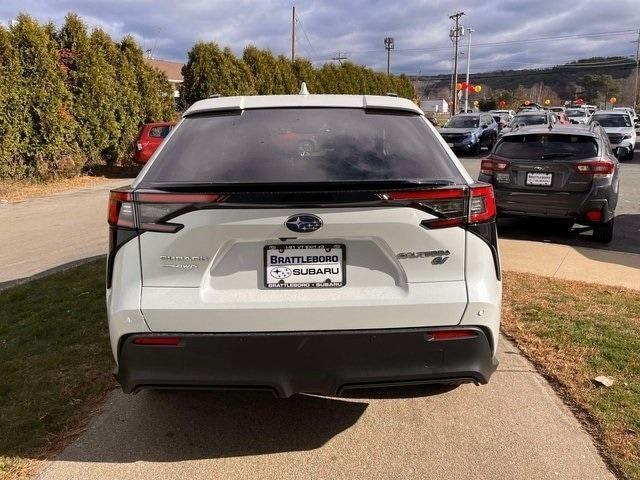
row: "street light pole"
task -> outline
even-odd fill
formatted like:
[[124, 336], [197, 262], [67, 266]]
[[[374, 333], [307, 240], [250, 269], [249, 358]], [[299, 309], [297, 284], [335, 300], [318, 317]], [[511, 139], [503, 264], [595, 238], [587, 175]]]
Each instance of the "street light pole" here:
[[468, 44], [466, 64], [466, 80], [467, 88], [465, 91], [465, 114], [468, 110], [468, 103], [469, 87], [470, 65], [471, 40], [471, 33], [475, 31], [471, 28], [467, 28], [468, 36]]
[[385, 49], [387, 50], [387, 75], [391, 74], [390, 73], [390, 51], [395, 48], [394, 47], [394, 38], [392, 37], [385, 37], [384, 40]]
[[295, 59], [295, 35], [296, 37], [295, 24], [296, 19], [295, 12], [295, 4], [292, 8], [292, 20], [291, 47], [291, 62], [293, 63]]
[[634, 101], [633, 106], [635, 111], [637, 106], [638, 94], [639, 79], [640, 61], [640, 31], [639, 29], [638, 34], [636, 54], [636, 65], [635, 80], [634, 97]]

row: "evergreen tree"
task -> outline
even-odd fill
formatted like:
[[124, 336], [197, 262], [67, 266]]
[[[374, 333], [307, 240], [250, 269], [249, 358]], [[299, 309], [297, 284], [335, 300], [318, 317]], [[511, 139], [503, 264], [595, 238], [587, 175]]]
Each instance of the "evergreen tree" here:
[[21, 70], [18, 55], [11, 43], [11, 35], [8, 30], [0, 25], [0, 85], [11, 88], [0, 88], [0, 178], [19, 178], [25, 176], [30, 172], [25, 161], [27, 135], [30, 134], [30, 119], [27, 113], [25, 102], [26, 97], [25, 86], [21, 78]]
[[53, 42], [49, 32], [30, 17], [20, 13], [10, 30], [13, 49], [17, 55], [20, 77], [16, 86], [24, 96], [23, 108], [29, 117], [29, 122], [21, 133], [24, 137], [25, 145], [23, 156], [25, 171], [37, 177], [42, 178], [53, 175], [68, 175], [77, 173], [82, 164], [75, 139], [76, 123], [70, 111], [71, 93], [67, 87], [65, 73], [58, 63], [57, 45]]
[[221, 50], [215, 42], [197, 42], [188, 54], [188, 60], [182, 71], [184, 79], [182, 87], [182, 94], [188, 104], [215, 94], [228, 96], [245, 94], [253, 91], [253, 80], [250, 67], [234, 56], [230, 49]]
[[304, 82], [305, 82], [310, 93], [319, 93], [319, 86], [315, 69], [310, 61], [304, 58], [295, 58], [293, 65], [293, 71], [296, 78], [296, 83], [299, 87]]
[[97, 161], [102, 158], [106, 159], [108, 164], [115, 164], [114, 143], [120, 142], [120, 130], [116, 116], [118, 89], [116, 78], [116, 70], [109, 60], [109, 50], [111, 40], [102, 29], [96, 29], [90, 35], [86, 50], [79, 54], [76, 60], [76, 67], [73, 73], [73, 83], [77, 91], [74, 106], [74, 114], [80, 125], [78, 133], [78, 139], [82, 150], [89, 160]]
[[277, 90], [276, 86], [279, 82], [278, 73], [278, 65], [276, 59], [270, 50], [261, 50], [251, 44], [243, 51], [243, 60], [246, 66], [250, 69], [254, 84], [256, 94], [261, 95], [265, 95], [274, 94]]

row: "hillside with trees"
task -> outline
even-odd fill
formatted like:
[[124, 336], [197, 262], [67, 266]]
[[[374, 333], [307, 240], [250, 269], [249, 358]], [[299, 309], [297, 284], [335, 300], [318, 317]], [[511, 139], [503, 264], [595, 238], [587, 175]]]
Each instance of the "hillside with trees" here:
[[[592, 57], [544, 69], [502, 70], [472, 74], [469, 83], [483, 85], [482, 94], [473, 98], [481, 101], [504, 100], [512, 106], [527, 99], [538, 102], [549, 99], [553, 105], [565, 100], [583, 98], [587, 103], [603, 104], [612, 96], [617, 97], [619, 104], [632, 105], [634, 93], [635, 61], [626, 57]], [[450, 98], [451, 75], [428, 76], [412, 77], [417, 86], [419, 94], [424, 98]]]

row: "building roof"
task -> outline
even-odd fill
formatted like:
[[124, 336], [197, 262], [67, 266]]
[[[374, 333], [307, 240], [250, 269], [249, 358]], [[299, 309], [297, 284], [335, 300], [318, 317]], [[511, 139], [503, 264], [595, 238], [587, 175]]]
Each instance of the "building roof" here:
[[156, 68], [161, 71], [165, 73], [169, 81], [181, 83], [183, 80], [182, 72], [181, 71], [184, 64], [183, 63], [164, 60], [156, 59], [145, 59], [145, 62], [149, 65]]
[[369, 108], [409, 111], [422, 114], [422, 110], [414, 103], [407, 99], [390, 96], [356, 95], [329, 95], [311, 94], [309, 95], [277, 95], [220, 97], [201, 100], [193, 104], [182, 116], [186, 116], [202, 112], [224, 110], [238, 110], [264, 108], [305, 107]]

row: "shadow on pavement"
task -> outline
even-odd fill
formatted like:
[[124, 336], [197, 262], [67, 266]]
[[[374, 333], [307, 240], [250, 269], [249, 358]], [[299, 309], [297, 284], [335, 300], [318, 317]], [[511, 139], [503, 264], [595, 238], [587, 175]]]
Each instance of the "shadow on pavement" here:
[[285, 399], [276, 399], [267, 394], [247, 392], [162, 391], [145, 391], [135, 396], [126, 396], [116, 391], [112, 397], [113, 402], [80, 439], [64, 451], [56, 460], [88, 462], [134, 462], [138, 461], [171, 462], [184, 460], [221, 458], [316, 449], [320, 447], [336, 435], [354, 425], [368, 407], [368, 403], [303, 395]]
[[142, 168], [142, 165], [118, 166], [97, 165], [93, 165], [84, 169], [83, 173], [93, 176], [99, 176], [112, 179], [125, 178], [132, 178], [136, 177]]
[[344, 398], [363, 399], [402, 399], [419, 398], [447, 393], [457, 388], [460, 385], [456, 384], [447, 385], [445, 384], [426, 384], [424, 385], [404, 386], [367, 389], [350, 390], [343, 393]]
[[616, 215], [614, 235], [613, 241], [607, 245], [592, 241], [592, 229], [576, 224], [570, 232], [563, 232], [556, 228], [553, 223], [545, 219], [527, 218], [501, 218], [498, 222], [498, 232], [500, 238], [534, 241], [567, 245], [577, 247], [584, 247], [597, 250], [622, 252], [640, 254], [640, 214], [621, 214]]

